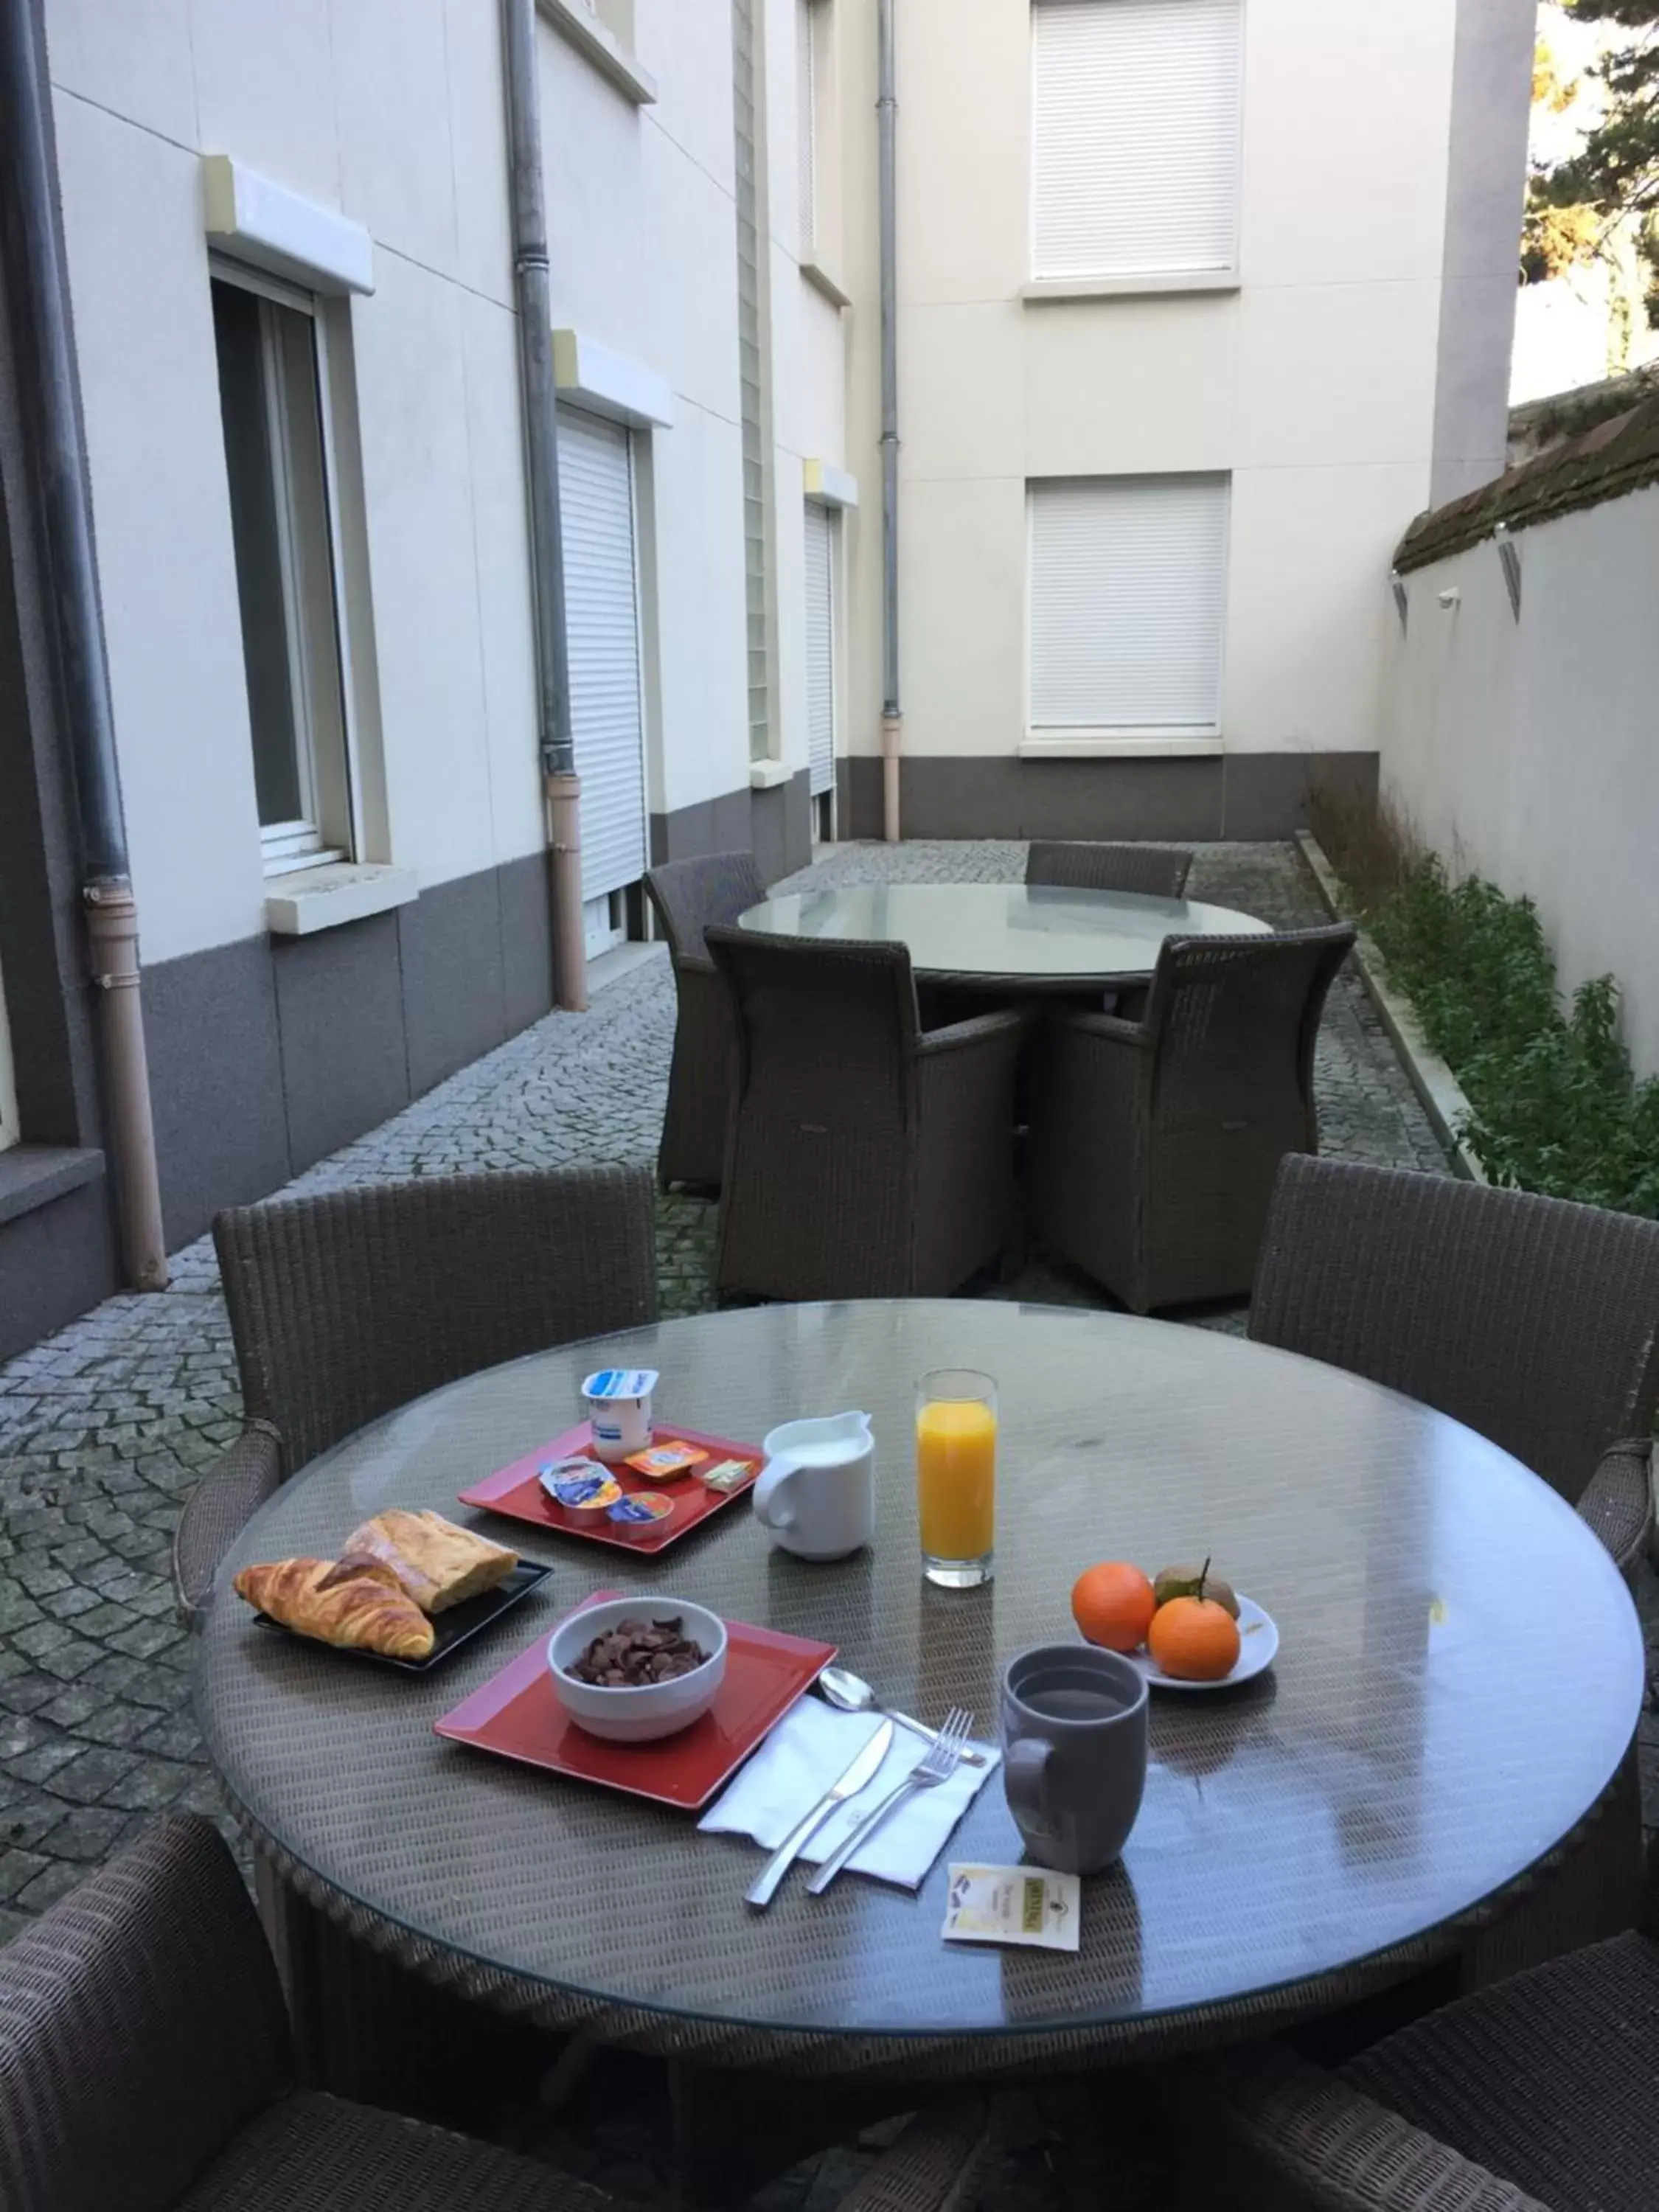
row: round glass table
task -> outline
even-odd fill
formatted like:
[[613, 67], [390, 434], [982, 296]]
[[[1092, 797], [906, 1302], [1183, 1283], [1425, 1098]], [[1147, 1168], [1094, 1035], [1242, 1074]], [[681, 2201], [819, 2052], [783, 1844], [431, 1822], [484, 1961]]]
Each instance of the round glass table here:
[[1162, 944], [1167, 937], [1267, 934], [1271, 926], [1243, 912], [1185, 899], [1167, 899], [1133, 894], [1018, 884], [866, 883], [774, 896], [741, 914], [738, 927], [761, 932], [827, 939], [902, 942], [920, 975], [966, 984], [1076, 993], [1146, 981], [1154, 969]]
[[[520, 2016], [713, 2063], [956, 2075], [1086, 2050], [1135, 2057], [1255, 2032], [1343, 2000], [1458, 1950], [1484, 1915], [1599, 1806], [1633, 1737], [1644, 1686], [1643, 1646], [1632, 1604], [1609, 1556], [1560, 1498], [1501, 1450], [1446, 1418], [1342, 1371], [1195, 1327], [966, 1300], [768, 1307], [675, 1321], [514, 1363], [443, 1389], [361, 1431], [284, 1486], [244, 1532], [225, 1565], [198, 1655], [197, 1711], [234, 1808], [286, 1889], [406, 1966]], [[1016, 1862], [1021, 1848], [994, 1774], [916, 1895], [848, 1875], [816, 1899], [795, 1875], [763, 1916], [743, 1902], [762, 1854], [682, 1814], [508, 1763], [435, 1736], [432, 1724], [597, 1588], [685, 1595], [732, 1617], [828, 1641], [894, 1707], [933, 1719], [960, 1702], [994, 1735], [1000, 1668], [1024, 1645], [1072, 1634], [1068, 1592], [1084, 1565], [1114, 1557], [1158, 1565], [1204, 1555], [1277, 1619], [1282, 1642], [1272, 1670], [1225, 1694], [1154, 1697], [1146, 1801], [1121, 1865], [1085, 1884], [1081, 1951], [987, 1950], [940, 1942], [948, 1861]], [[755, 1441], [787, 1416], [858, 1407], [873, 1417], [879, 1516], [874, 1547], [838, 1565], [810, 1565], [775, 1550], [743, 1502], [654, 1562], [467, 1511], [455, 1492], [568, 1426], [583, 1373], [611, 1362], [659, 1368], [659, 1419]], [[228, 1578], [249, 1560], [334, 1553], [360, 1517], [392, 1504], [445, 1510], [555, 1565], [543, 1589], [432, 1674], [406, 1676], [258, 1627]], [[976, 1592], [936, 1589], [921, 1577], [911, 1443], [915, 1378], [945, 1364], [994, 1375], [1002, 1403], [995, 1581]]]

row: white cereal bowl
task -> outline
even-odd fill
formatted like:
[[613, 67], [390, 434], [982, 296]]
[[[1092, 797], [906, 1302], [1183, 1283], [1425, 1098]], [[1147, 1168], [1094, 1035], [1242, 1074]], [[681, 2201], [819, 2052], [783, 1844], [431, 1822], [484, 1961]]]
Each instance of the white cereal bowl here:
[[[725, 1679], [728, 1637], [720, 1618], [698, 1604], [678, 1597], [647, 1595], [611, 1599], [578, 1610], [555, 1628], [546, 1652], [556, 1694], [571, 1718], [586, 1731], [607, 1741], [641, 1744], [664, 1738], [687, 1728], [708, 1709]], [[625, 1620], [660, 1621], [679, 1618], [685, 1638], [709, 1655], [703, 1664], [687, 1674], [657, 1683], [631, 1686], [594, 1685], [580, 1682], [568, 1670], [594, 1638]]]

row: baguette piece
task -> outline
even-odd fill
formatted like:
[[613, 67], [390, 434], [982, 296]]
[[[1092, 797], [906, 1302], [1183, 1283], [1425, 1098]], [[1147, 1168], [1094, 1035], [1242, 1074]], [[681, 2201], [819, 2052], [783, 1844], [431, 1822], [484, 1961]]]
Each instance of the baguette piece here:
[[518, 1566], [518, 1554], [461, 1528], [431, 1510], [414, 1511], [393, 1508], [385, 1511], [360, 1525], [347, 1540], [347, 1554], [367, 1554], [386, 1563], [410, 1597], [427, 1613], [436, 1613], [497, 1587]]
[[361, 1558], [336, 1561], [292, 1557], [277, 1562], [251, 1565], [237, 1572], [233, 1584], [240, 1595], [268, 1617], [300, 1633], [342, 1648], [361, 1648], [402, 1661], [428, 1657], [436, 1642], [432, 1623], [408, 1595], [383, 1561]]

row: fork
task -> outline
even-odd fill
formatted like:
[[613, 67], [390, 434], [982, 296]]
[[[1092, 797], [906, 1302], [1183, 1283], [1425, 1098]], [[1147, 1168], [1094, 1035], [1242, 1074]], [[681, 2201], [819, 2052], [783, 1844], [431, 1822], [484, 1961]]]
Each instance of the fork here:
[[807, 1886], [810, 1894], [822, 1895], [848, 1861], [895, 1808], [908, 1796], [949, 1781], [961, 1762], [973, 1727], [973, 1715], [965, 1709], [955, 1708], [951, 1711], [918, 1764], [870, 1810], [817, 1870]]

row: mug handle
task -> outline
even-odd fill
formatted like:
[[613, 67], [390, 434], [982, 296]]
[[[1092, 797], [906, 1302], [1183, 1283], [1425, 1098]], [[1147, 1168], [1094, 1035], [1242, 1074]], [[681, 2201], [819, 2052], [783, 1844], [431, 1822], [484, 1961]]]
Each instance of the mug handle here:
[[1004, 1754], [1005, 1788], [1007, 1799], [1017, 1817], [1022, 1814], [1035, 1826], [1048, 1831], [1053, 1825], [1048, 1815], [1046, 1779], [1053, 1747], [1045, 1739], [1023, 1736], [1006, 1747]]
[[784, 1530], [794, 1525], [796, 1516], [786, 1502], [787, 1486], [801, 1465], [798, 1457], [782, 1453], [768, 1461], [752, 1492], [754, 1514], [764, 1527]]

